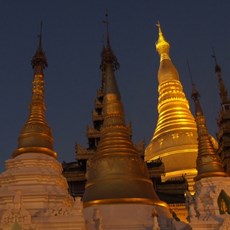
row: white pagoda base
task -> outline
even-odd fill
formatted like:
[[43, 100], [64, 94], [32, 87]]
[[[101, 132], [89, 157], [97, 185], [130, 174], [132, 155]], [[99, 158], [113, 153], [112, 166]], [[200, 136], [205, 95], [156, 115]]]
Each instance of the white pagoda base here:
[[17, 229], [30, 230], [49, 230], [53, 229], [58, 230], [72, 229], [79, 230], [85, 229], [84, 219], [82, 213], [82, 203], [79, 197], [75, 200], [68, 194], [68, 186], [65, 178], [63, 177], [61, 164], [54, 158], [45, 154], [39, 153], [24, 153], [14, 158], [6, 161], [6, 171], [1, 174], [0, 179], [0, 230], [7, 230]]
[[193, 197], [189, 194], [187, 194], [187, 204], [189, 213], [189, 217], [190, 225], [194, 230], [225, 230], [230, 229], [230, 177], [213, 177], [209, 178], [203, 178], [195, 183], [195, 190], [196, 192]]
[[97, 205], [84, 208], [84, 211], [83, 211], [86, 222], [87, 230], [149, 230], [159, 230], [186, 229], [187, 225], [182, 222], [176, 222], [172, 217], [168, 209], [164, 207], [150, 205], [140, 204], [106, 204], [102, 205]]

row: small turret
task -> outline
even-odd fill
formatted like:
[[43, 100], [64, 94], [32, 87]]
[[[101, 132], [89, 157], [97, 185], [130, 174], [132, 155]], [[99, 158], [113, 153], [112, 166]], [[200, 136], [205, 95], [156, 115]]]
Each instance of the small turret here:
[[223, 80], [220, 66], [218, 65], [217, 60], [215, 54], [213, 54], [213, 57], [215, 61], [215, 72], [217, 76], [219, 85], [220, 104], [221, 104], [219, 115], [217, 121], [219, 129], [218, 135], [217, 135], [219, 147], [218, 151], [218, 155], [219, 155], [223, 164], [225, 170], [229, 175], [230, 173], [230, 142], [229, 138], [230, 134], [230, 127], [229, 123], [230, 119], [230, 101], [228, 97], [228, 93]]
[[193, 100], [195, 105], [195, 117], [197, 125], [198, 139], [198, 150], [197, 165], [197, 169], [198, 173], [195, 179], [196, 180], [200, 180], [201, 178], [210, 177], [214, 177], [218, 176], [222, 177], [226, 177], [227, 175], [224, 171], [221, 160], [220, 159], [215, 149], [211, 140], [211, 136], [209, 135], [202, 109], [199, 99], [200, 96], [198, 92], [195, 87], [196, 86], [193, 86], [192, 97]]

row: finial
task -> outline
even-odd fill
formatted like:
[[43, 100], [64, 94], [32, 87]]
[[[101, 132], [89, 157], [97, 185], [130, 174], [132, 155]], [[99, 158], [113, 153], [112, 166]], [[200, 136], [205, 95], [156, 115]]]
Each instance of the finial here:
[[38, 35], [39, 41], [39, 48], [42, 49], [42, 29], [43, 23], [41, 20], [40, 25], [40, 34]]
[[108, 13], [108, 9], [106, 9], [105, 20], [103, 20], [103, 24], [104, 22], [106, 26], [106, 38], [107, 46], [110, 46], [109, 31], [109, 26]]
[[219, 65], [218, 64], [217, 59], [215, 53], [214, 48], [212, 48], [213, 53], [212, 56], [215, 62], [215, 71], [216, 73], [221, 72], [221, 69]]
[[200, 97], [200, 95], [197, 89], [196, 88], [195, 84], [193, 80], [193, 78], [190, 67], [188, 59], [187, 60], [187, 64], [190, 78], [192, 86], [192, 92], [191, 97], [194, 101], [195, 107], [195, 114], [198, 115], [202, 115], [203, 113], [200, 103], [199, 99]]
[[199, 99], [200, 97], [200, 95], [197, 89], [196, 88], [194, 83], [192, 83], [192, 93], [191, 98], [193, 99], [195, 106], [195, 112], [196, 116], [199, 115], [203, 115], [202, 107], [201, 107]]
[[43, 69], [45, 69], [48, 65], [48, 64], [45, 53], [43, 52], [42, 45], [42, 27], [43, 23], [41, 21], [40, 26], [40, 32], [38, 36], [39, 41], [37, 50], [31, 62], [31, 64], [35, 72], [36, 73], [41, 74], [43, 73]]
[[161, 28], [159, 20], [158, 21], [156, 24], [157, 29], [158, 27], [159, 33], [163, 34], [162, 33]]
[[161, 57], [162, 61], [164, 59], [170, 59], [168, 55], [169, 55], [169, 50], [170, 46], [168, 42], [166, 41], [162, 32], [161, 25], [160, 27], [160, 22], [158, 21], [156, 25], [158, 29], [158, 39], [156, 43], [156, 48], [158, 52]]
[[118, 62], [116, 57], [113, 52], [110, 45], [109, 33], [108, 24], [109, 24], [108, 19], [108, 13], [106, 9], [106, 20], [101, 21], [106, 24], [106, 32], [107, 42], [106, 47], [104, 47], [101, 55], [102, 57], [102, 61], [100, 67], [101, 70], [103, 71], [105, 68], [105, 64], [109, 64], [108, 63], [112, 64], [113, 70], [115, 70], [119, 69], [120, 66]]

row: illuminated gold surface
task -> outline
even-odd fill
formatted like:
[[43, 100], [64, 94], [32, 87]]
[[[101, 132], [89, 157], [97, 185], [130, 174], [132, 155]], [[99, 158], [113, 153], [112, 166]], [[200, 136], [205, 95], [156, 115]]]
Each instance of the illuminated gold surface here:
[[145, 151], [145, 160], [148, 161], [154, 160], [161, 158], [164, 164], [166, 174], [174, 177], [181, 176], [182, 172], [186, 174], [186, 170], [194, 172], [196, 176], [197, 141], [197, 130], [195, 120], [189, 108], [189, 104], [184, 93], [183, 88], [179, 79], [179, 75], [169, 56], [169, 51], [170, 45], [165, 39], [159, 24], [158, 23], [159, 33], [159, 37], [156, 43], [156, 48], [160, 56], [160, 64], [158, 72], [158, 83], [159, 81], [158, 91], [159, 95], [158, 100], [158, 119], [155, 131], [153, 136]]
[[120, 94], [117, 85], [114, 72], [118, 64], [109, 44], [108, 42], [102, 53], [102, 63], [101, 67], [105, 77], [105, 82], [103, 106], [104, 122], [101, 131], [101, 138], [96, 153], [92, 158], [87, 161], [87, 171], [86, 175], [87, 181], [85, 191], [83, 198], [84, 206], [90, 206], [98, 204], [127, 203], [135, 203], [154, 204], [159, 205], [164, 203], [159, 200], [154, 190], [152, 182], [149, 178], [146, 165], [140, 157], [130, 138], [130, 131], [125, 123], [123, 108], [120, 98]]
[[156, 48], [160, 56], [161, 60], [166, 59], [171, 60], [169, 56], [169, 50], [170, 46], [168, 42], [165, 39], [161, 29], [160, 23], [158, 21], [157, 26], [159, 31], [159, 35], [158, 40], [156, 43]]
[[48, 155], [57, 157], [57, 153], [52, 150], [48, 148], [42, 147], [27, 147], [23, 148], [18, 148], [15, 152], [14, 154], [17, 155], [19, 155], [23, 153], [44, 153]]
[[198, 135], [198, 148], [197, 167], [198, 173], [195, 179], [196, 180], [200, 180], [201, 178], [210, 177], [214, 177], [218, 176], [223, 177], [227, 176], [227, 175], [224, 171], [221, 160], [220, 159], [211, 141], [210, 136], [207, 129], [206, 124], [205, 118], [200, 104], [198, 91], [194, 88], [193, 87], [192, 97], [194, 101], [195, 107], [196, 119]]
[[162, 182], [164, 182], [172, 178], [175, 178], [179, 176], [177, 175], [195, 175], [197, 174], [197, 170], [195, 169], [186, 169], [182, 170], [177, 170], [176, 172], [176, 170], [172, 172], [164, 173], [166, 174], [162, 175]]
[[170, 210], [171, 210], [176, 213], [177, 217], [181, 220], [180, 221], [186, 222], [184, 223], [188, 223], [188, 218], [187, 220], [188, 214], [188, 213], [185, 203], [178, 203], [176, 204], [170, 204], [169, 206]]
[[42, 49], [41, 40], [41, 34], [39, 40], [39, 45], [37, 50], [31, 62], [34, 69], [34, 76], [32, 94], [32, 100], [30, 106], [30, 112], [29, 117], [26, 123], [19, 136], [18, 141], [18, 147], [13, 154], [13, 158], [17, 156], [24, 153], [33, 152], [37, 153], [38, 152], [46, 154], [52, 156], [56, 158], [57, 156], [56, 152], [53, 149], [53, 139], [52, 135], [51, 130], [48, 125], [45, 118], [45, 110], [44, 93], [44, 78], [43, 69], [48, 66], [45, 54]]
[[120, 198], [118, 199], [112, 199], [96, 200], [89, 202], [85, 202], [84, 204], [84, 208], [91, 206], [97, 205], [110, 204], [115, 204], [134, 203], [138, 203], [150, 205], [154, 205], [163, 206], [161, 207], [169, 208], [168, 204], [164, 202], [159, 200], [155, 200], [142, 198]]

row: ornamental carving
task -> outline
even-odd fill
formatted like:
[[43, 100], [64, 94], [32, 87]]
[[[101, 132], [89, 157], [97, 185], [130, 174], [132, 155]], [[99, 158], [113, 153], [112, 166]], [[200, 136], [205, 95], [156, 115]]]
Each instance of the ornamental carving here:
[[50, 208], [44, 211], [43, 216], [66, 216], [70, 215], [70, 210], [68, 208], [62, 207], [56, 207], [54, 208]]
[[228, 194], [223, 190], [222, 189], [217, 200], [219, 208], [220, 215], [221, 214], [230, 214], [230, 198]]
[[26, 132], [24, 131], [29, 132], [39, 132], [44, 133], [48, 135], [51, 135], [51, 131], [49, 127], [45, 124], [42, 124], [35, 123], [31, 124], [26, 124], [23, 131]]
[[2, 216], [0, 227], [3, 230], [13, 229], [13, 228], [17, 229], [30, 230], [34, 230], [36, 229], [34, 224], [32, 224], [31, 220], [31, 216], [29, 212], [23, 207], [22, 195], [21, 191], [17, 190], [15, 195], [13, 199], [13, 204], [11, 205], [8, 204], [5, 211]]

